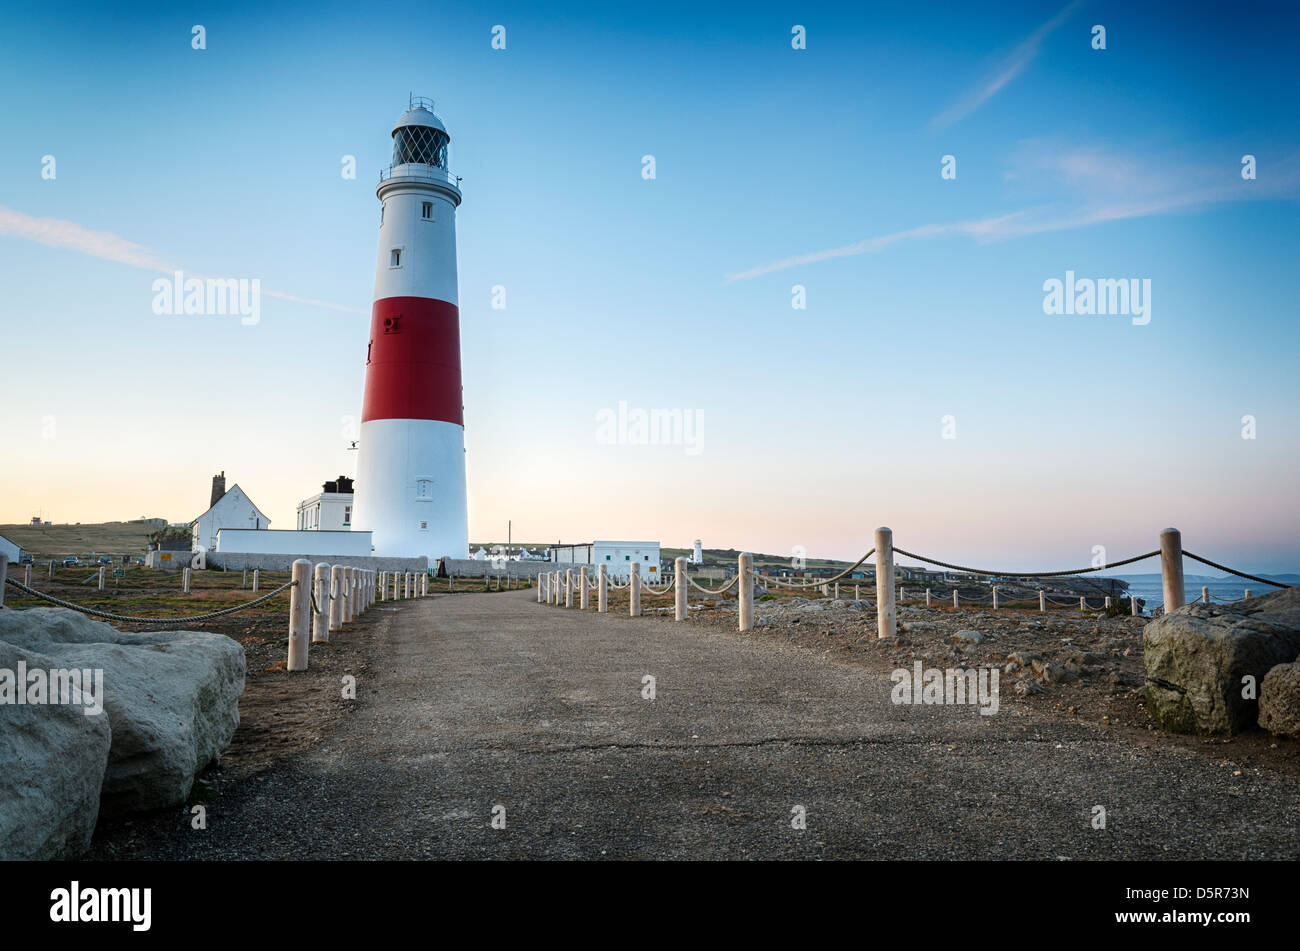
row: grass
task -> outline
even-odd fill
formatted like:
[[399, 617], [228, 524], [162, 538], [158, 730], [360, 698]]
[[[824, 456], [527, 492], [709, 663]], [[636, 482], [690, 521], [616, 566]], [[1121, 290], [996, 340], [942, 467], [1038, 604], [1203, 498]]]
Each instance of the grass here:
[[61, 559], [73, 555], [85, 560], [103, 554], [113, 555], [120, 565], [121, 555], [143, 556], [147, 548], [148, 536], [158, 528], [155, 522], [138, 520], [129, 522], [42, 525], [38, 526], [19, 524], [0, 525], [0, 533], [39, 560]]

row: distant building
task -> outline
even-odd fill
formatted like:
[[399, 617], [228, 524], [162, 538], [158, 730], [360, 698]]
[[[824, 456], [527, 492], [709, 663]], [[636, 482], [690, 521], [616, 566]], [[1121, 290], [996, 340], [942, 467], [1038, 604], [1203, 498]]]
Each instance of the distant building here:
[[634, 560], [641, 563], [641, 575], [644, 580], [653, 580], [659, 577], [661, 565], [660, 542], [619, 541], [595, 541], [591, 543], [568, 545], [557, 544], [549, 549], [548, 560], [559, 565], [605, 565], [610, 577], [624, 579], [630, 577], [631, 564]]
[[702, 540], [698, 539], [694, 543], [694, 547], [692, 559], [692, 563], [697, 564], [703, 564], [702, 549]]
[[41, 520], [40, 516], [36, 516], [31, 518], [30, 523], [31, 526], [37, 526], [37, 527], [41, 525]]
[[[256, 507], [237, 484], [225, 492], [204, 513], [190, 523], [191, 533], [191, 550], [204, 551], [217, 549], [217, 533], [223, 528], [263, 530], [269, 528], [270, 519]], [[214, 495], [218, 479], [214, 478]], [[224, 474], [220, 478], [224, 487]]]
[[351, 529], [354, 497], [354, 484], [352, 479], [341, 475], [337, 479], [323, 483], [321, 492], [300, 502], [297, 508], [297, 529], [301, 531], [321, 530], [330, 531], [345, 531]]

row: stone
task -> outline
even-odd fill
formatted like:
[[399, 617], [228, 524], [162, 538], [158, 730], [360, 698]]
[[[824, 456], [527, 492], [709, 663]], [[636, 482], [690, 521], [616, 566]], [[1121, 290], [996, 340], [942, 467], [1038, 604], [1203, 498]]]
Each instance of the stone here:
[[1143, 632], [1146, 707], [1159, 727], [1172, 732], [1229, 736], [1256, 724], [1259, 700], [1243, 697], [1243, 677], [1252, 676], [1258, 686], [1275, 665], [1291, 663], [1300, 652], [1300, 588], [1290, 588], [1231, 604], [1190, 603], [1147, 624]]
[[977, 631], [973, 630], [959, 630], [952, 635], [949, 639], [952, 643], [976, 645], [982, 643], [985, 639], [984, 635]]
[[[76, 859], [89, 847], [100, 809], [100, 792], [109, 757], [112, 729], [107, 714], [87, 715], [84, 704], [15, 705], [0, 705], [0, 861]], [[0, 642], [0, 669], [15, 673], [22, 661], [30, 672], [67, 666], [55, 658]], [[0, 617], [22, 612], [0, 609]]]
[[1041, 693], [1043, 689], [1035, 682], [1028, 679], [1024, 679], [1016, 681], [1013, 688], [1017, 695], [1024, 697], [1029, 695]]
[[196, 774], [216, 759], [231, 740], [239, 722], [237, 702], [244, 688], [245, 660], [241, 645], [221, 634], [180, 631], [128, 634], [66, 608], [0, 611], [0, 642], [49, 655], [58, 666], [104, 670], [104, 705], [111, 728], [111, 745], [101, 791], [100, 812], [106, 815], [182, 804], [187, 800]]
[[1258, 725], [1274, 734], [1300, 738], [1300, 660], [1291, 663], [1274, 666], [1260, 683]]

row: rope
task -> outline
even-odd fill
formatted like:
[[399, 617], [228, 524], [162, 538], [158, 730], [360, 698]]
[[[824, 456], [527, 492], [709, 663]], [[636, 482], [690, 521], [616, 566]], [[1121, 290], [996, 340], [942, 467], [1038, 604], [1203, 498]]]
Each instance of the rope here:
[[1184, 550], [1182, 555], [1214, 568], [1245, 579], [1283, 589], [1291, 586], [1241, 572], [1216, 563]]
[[771, 576], [761, 576], [754, 572], [755, 576], [763, 583], [771, 581], [782, 587], [798, 589], [805, 589], [818, 587], [838, 581], [849, 575], [875, 553], [874, 548], [867, 552], [855, 563], [839, 574], [829, 578], [815, 580], [808, 583], [794, 583], [781, 581]]
[[661, 590], [655, 590], [651, 588], [643, 582], [642, 585], [642, 593], [651, 597], [662, 597], [671, 594], [676, 584], [676, 578], [667, 587]]
[[12, 578], [5, 578], [8, 583], [36, 598], [91, 616], [122, 622], [152, 624], [195, 623], [242, 611], [267, 601], [294, 585], [298, 582], [290, 581], [264, 596], [237, 606], [199, 615], [158, 618], [148, 618], [115, 614], [76, 604], [42, 593]]
[[895, 547], [893, 553], [903, 555], [930, 564], [958, 571], [974, 574], [996, 576], [1005, 576], [1021, 578], [1071, 576], [1114, 568], [1160, 555], [1158, 550], [1101, 566], [1063, 571], [1041, 572], [994, 571], [971, 568], [943, 562], [923, 556]]
[[693, 579], [688, 576], [688, 583], [699, 590], [709, 594], [719, 594], [724, 593], [738, 583], [740, 576], [736, 575], [726, 584], [718, 588], [713, 589], [702, 586]]

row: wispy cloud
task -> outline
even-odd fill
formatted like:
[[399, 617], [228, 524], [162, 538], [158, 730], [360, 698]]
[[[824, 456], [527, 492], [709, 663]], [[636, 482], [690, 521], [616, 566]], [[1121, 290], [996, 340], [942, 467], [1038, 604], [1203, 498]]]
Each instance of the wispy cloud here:
[[878, 253], [901, 242], [957, 236], [983, 243], [1080, 228], [1111, 222], [1195, 210], [1229, 202], [1300, 198], [1300, 155], [1292, 154], [1272, 162], [1268, 178], [1246, 183], [1222, 166], [1176, 166], [1169, 160], [1142, 163], [1131, 157], [1111, 156], [1097, 148], [1056, 151], [1034, 149], [1031, 163], [1035, 168], [1046, 169], [1073, 186], [1072, 202], [1039, 204], [1016, 211], [967, 221], [928, 224], [869, 238], [854, 243], [784, 258], [726, 276], [726, 283], [745, 280], [798, 266], [837, 258]]
[[[46, 217], [36, 217], [0, 205], [0, 236], [10, 236], [35, 242], [54, 248], [71, 251], [149, 271], [171, 273], [180, 269], [146, 248], [111, 232], [92, 230], [70, 220]], [[327, 309], [362, 314], [366, 311], [326, 301], [304, 298], [262, 287], [261, 292], [265, 296]], [[205, 275], [186, 270], [187, 276], [205, 279]]]
[[1015, 47], [1009, 56], [1000, 63], [993, 73], [951, 106], [934, 117], [928, 125], [933, 130], [942, 129], [968, 116], [1003, 89], [1023, 72], [1040, 54], [1042, 41], [1068, 19], [1084, 0], [1074, 0]]

